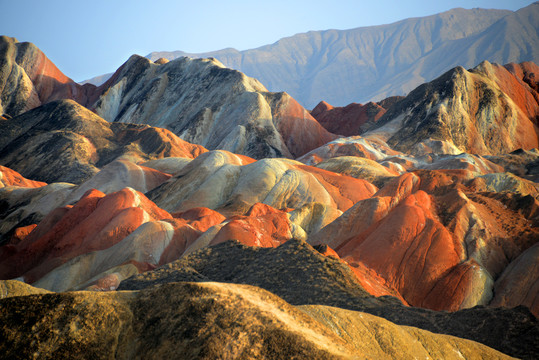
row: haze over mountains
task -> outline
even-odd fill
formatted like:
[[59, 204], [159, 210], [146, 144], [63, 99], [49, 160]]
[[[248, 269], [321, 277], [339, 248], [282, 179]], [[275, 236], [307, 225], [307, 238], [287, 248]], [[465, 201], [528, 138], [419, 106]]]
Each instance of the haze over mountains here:
[[502, 10], [470, 9], [456, 9], [430, 16], [403, 20], [392, 24], [343, 30], [312, 31], [282, 39], [273, 44], [254, 49], [242, 51], [229, 49], [193, 54], [180, 51], [158, 51], [148, 54], [148, 58], [155, 61], [159, 58], [175, 59], [181, 56], [198, 57], [215, 57], [226, 66], [240, 71], [259, 80], [271, 91], [286, 91], [301, 104], [311, 110], [323, 99], [333, 105], [342, 106], [355, 102], [378, 101], [390, 96], [405, 95], [423, 82], [431, 80], [455, 66], [474, 67], [484, 60], [501, 64], [512, 62], [539, 61], [539, 2], [514, 12]]
[[[0, 352], [14, 358], [166, 358], [184, 355], [190, 358], [337, 358], [538, 358], [539, 348], [539, 67], [533, 62], [499, 64], [483, 61], [469, 70], [459, 65], [412, 90], [407, 96], [336, 108], [323, 101], [310, 113], [286, 92], [270, 92], [261, 82], [212, 59], [151, 60], [134, 54], [101, 86], [77, 84], [63, 74], [35, 45], [2, 35], [0, 45]], [[498, 12], [498, 20], [492, 20], [487, 11], [474, 10], [486, 20], [469, 25], [469, 29], [489, 27], [517, 13]]]

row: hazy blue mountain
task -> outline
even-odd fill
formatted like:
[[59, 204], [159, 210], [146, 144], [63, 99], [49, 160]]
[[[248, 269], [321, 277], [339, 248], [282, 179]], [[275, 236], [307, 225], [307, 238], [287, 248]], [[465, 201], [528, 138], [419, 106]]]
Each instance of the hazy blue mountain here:
[[93, 77], [89, 79], [83, 81], [78, 84], [82, 85], [87, 84], [87, 83], [99, 86], [106, 82], [114, 73], [112, 72], [113, 73], [109, 73]]
[[286, 91], [306, 107], [313, 108], [321, 99], [338, 106], [354, 102], [376, 101], [392, 95], [404, 95], [422, 83], [431, 80], [457, 65], [472, 67], [485, 60], [502, 64], [512, 62], [539, 61], [539, 1], [515, 12], [506, 10], [478, 9], [467, 10], [459, 8], [431, 16], [407, 19], [391, 24], [344, 30], [311, 31], [282, 39], [273, 44], [250, 50], [240, 51], [230, 48], [212, 52], [193, 54], [180, 51], [151, 53], [147, 57], [154, 61], [161, 57], [172, 59], [182, 56], [197, 57], [215, 57], [227, 66], [242, 71], [247, 75], [258, 79], [271, 91]]

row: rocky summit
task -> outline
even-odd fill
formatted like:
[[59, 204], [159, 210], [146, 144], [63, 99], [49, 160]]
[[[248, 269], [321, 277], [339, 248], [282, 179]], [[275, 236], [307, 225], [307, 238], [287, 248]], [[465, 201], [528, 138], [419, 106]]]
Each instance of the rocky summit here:
[[[473, 68], [455, 67], [403, 96], [338, 107], [324, 101], [309, 112], [286, 93], [271, 93], [257, 80], [211, 59], [150, 60], [133, 54], [102, 86], [76, 84], [60, 72], [35, 45], [0, 37], [0, 251], [0, 353], [6, 358], [54, 358], [325, 359], [422, 358], [535, 359], [539, 357], [539, 82], [539, 68], [532, 62], [500, 64], [483, 61]], [[501, 11], [498, 17], [475, 25], [477, 31], [508, 17]]]

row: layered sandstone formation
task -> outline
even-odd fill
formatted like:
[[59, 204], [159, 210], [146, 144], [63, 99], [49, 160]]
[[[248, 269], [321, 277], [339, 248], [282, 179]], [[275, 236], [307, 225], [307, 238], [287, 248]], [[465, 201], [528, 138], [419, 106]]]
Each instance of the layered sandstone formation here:
[[47, 185], [47, 184], [43, 182], [30, 180], [25, 178], [17, 172], [11, 169], [4, 166], [0, 166], [0, 188], [11, 186], [25, 187], [32, 188], [39, 187]]
[[344, 211], [358, 201], [371, 196], [377, 190], [375, 186], [363, 180], [337, 174], [324, 170], [304, 165], [296, 161], [284, 159], [266, 159], [246, 164], [244, 158], [224, 151], [212, 151], [198, 157], [186, 166], [170, 180], [150, 192], [149, 197], [157, 204], [168, 211], [183, 211], [195, 206], [202, 206], [214, 209], [219, 209], [231, 213], [243, 213], [256, 203], [264, 203], [278, 209], [297, 208], [312, 202], [318, 202]]
[[182, 58], [166, 63], [154, 63], [145, 58], [134, 55], [120, 68], [105, 85], [107, 89], [94, 105], [96, 113], [111, 122], [142, 123], [169, 129], [186, 141], [202, 145], [209, 149], [222, 149], [256, 158], [273, 157], [297, 157], [337, 137], [328, 132], [302, 107], [286, 93], [270, 93], [260, 82], [237, 71], [226, 68], [215, 59], [196, 59]]
[[[537, 245], [539, 237], [539, 152], [536, 148], [538, 105], [537, 67], [530, 63], [499, 65], [485, 63], [470, 71], [456, 68], [399, 101], [392, 98], [377, 105], [388, 111], [359, 125], [360, 136], [335, 138], [285, 93], [268, 93], [259, 82], [210, 60], [151, 61], [134, 55], [101, 88], [92, 111], [72, 100], [55, 100], [52, 94], [27, 112], [0, 117], [0, 280], [0, 310], [3, 353], [32, 351], [55, 356], [104, 355], [118, 351], [127, 358], [151, 354], [161, 357], [185, 345], [197, 357], [211, 357], [227, 343], [229, 354], [250, 357], [397, 357], [401, 355], [438, 357], [463, 356], [504, 357], [484, 344], [512, 356], [534, 358], [539, 352]], [[5, 63], [28, 74], [37, 56], [29, 56], [25, 64]], [[4, 87], [3, 99], [18, 99], [19, 87]], [[19, 296], [41, 292], [12, 278], [58, 294]], [[156, 334], [151, 342], [132, 336], [132, 332]], [[348, 126], [342, 113], [333, 122], [336, 128]], [[246, 315], [244, 322], [231, 319], [232, 310]], [[67, 293], [74, 290], [106, 291], [110, 293]], [[179, 136], [207, 145], [210, 149], [184, 141]], [[20, 100], [21, 112], [32, 102]], [[455, 336], [461, 339], [431, 334], [424, 330]], [[12, 50], [29, 46], [12, 42]], [[58, 334], [72, 345], [66, 350]], [[277, 340], [291, 348], [273, 347]], [[172, 130], [147, 125], [143, 122], [165, 126]], [[157, 325], [151, 313], [163, 320]]]
[[366, 123], [372, 123], [377, 121], [387, 110], [378, 104], [370, 102], [364, 105], [363, 104], [353, 103], [343, 107], [334, 107], [322, 100], [310, 113], [324, 128], [333, 133], [345, 136], [350, 136], [359, 135], [363, 132], [363, 128]]
[[[55, 100], [69, 99], [89, 108], [108, 121], [151, 125], [169, 129], [186, 141], [204, 146], [211, 149], [223, 149], [257, 158], [272, 157], [297, 157], [335, 138], [334, 134], [328, 132], [300, 105], [286, 93], [271, 93], [258, 81], [239, 72], [226, 68], [215, 59], [193, 60], [185, 58], [170, 62], [161, 61], [154, 63], [135, 54], [107, 81], [98, 87], [88, 84], [81, 86], [67, 77], [32, 43], [20, 43], [15, 39], [2, 36], [0, 40], [0, 58], [3, 64], [0, 76], [1, 97], [0, 112], [4, 121]], [[81, 139], [55, 139], [55, 142], [69, 142]], [[8, 137], [13, 139], [14, 134], [8, 133]]]

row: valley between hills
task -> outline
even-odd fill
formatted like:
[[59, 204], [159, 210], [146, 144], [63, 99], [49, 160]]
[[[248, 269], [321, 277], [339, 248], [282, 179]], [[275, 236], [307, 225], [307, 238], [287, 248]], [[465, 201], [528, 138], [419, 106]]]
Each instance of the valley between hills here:
[[538, 358], [539, 346], [539, 66], [532, 61], [501, 63], [481, 61], [468, 68], [457, 66], [401, 95], [338, 107], [322, 100], [310, 111], [287, 92], [270, 92], [263, 83], [212, 58], [149, 59], [134, 54], [101, 85], [79, 84], [67, 77], [33, 44], [0, 36], [0, 340], [1, 358], [86, 359], [177, 358], [210, 359], [399, 359], [403, 358], [466, 359]]

